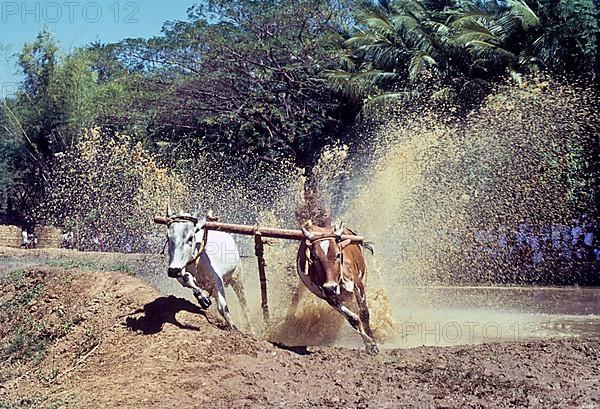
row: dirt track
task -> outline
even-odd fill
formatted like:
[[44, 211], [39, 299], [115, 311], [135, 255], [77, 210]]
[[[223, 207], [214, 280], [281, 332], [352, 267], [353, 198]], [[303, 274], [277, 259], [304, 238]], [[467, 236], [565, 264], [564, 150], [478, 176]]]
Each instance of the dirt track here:
[[[36, 359], [4, 354], [1, 373], [0, 399], [6, 407], [190, 407], [289, 407], [373, 407], [540, 407], [600, 407], [600, 342], [596, 339], [577, 339], [451, 347], [427, 347], [399, 350], [386, 350], [376, 357], [354, 350], [319, 347], [284, 349], [242, 333], [226, 331], [218, 327], [218, 318], [210, 313], [205, 317], [194, 304], [181, 298], [161, 296], [156, 290], [136, 277], [121, 273], [64, 272], [58, 269], [32, 270], [3, 285], [0, 306], [23, 304], [18, 313], [4, 314], [0, 323], [0, 345], [5, 352], [17, 327], [33, 321], [46, 323], [37, 335], [51, 340], [42, 356]], [[17, 297], [32, 288], [40, 289], [30, 301]], [[69, 330], [64, 332], [65, 322], [69, 322]]]

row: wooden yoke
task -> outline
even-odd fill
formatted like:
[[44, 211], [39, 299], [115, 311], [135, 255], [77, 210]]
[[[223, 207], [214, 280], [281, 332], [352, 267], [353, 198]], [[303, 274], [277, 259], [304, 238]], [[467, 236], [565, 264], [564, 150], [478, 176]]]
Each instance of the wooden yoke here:
[[[306, 239], [301, 230], [297, 230], [273, 228], [261, 227], [257, 230], [256, 226], [252, 226], [215, 222], [205, 222], [205, 228], [209, 230], [216, 230], [230, 233], [246, 235], [254, 235], [259, 230], [262, 237], [297, 240], [301, 241]], [[355, 235], [342, 235], [340, 240], [350, 240], [353, 242], [364, 243], [364, 237]]]
[[[265, 237], [269, 238], [286, 239], [301, 241], [307, 239], [301, 230], [296, 230], [272, 228], [225, 223], [214, 221], [205, 221], [203, 228], [206, 236], [208, 230], [222, 231], [229, 233], [254, 236], [255, 252], [257, 259], [261, 293], [261, 304], [264, 322], [268, 324], [269, 318], [267, 283], [266, 274], [265, 270], [266, 264], [264, 256], [264, 249]], [[363, 236], [351, 235], [342, 235], [340, 240], [348, 240], [362, 244], [364, 240]], [[168, 225], [175, 220], [164, 216], [154, 216], [154, 223]]]
[[[236, 234], [249, 235], [254, 236], [258, 230], [263, 237], [296, 240], [300, 241], [305, 239], [305, 237], [301, 230], [297, 230], [273, 228], [262, 227], [258, 228], [254, 226], [236, 224], [208, 221], [204, 224], [203, 228], [207, 230], [223, 231], [224, 232]], [[341, 236], [341, 240], [350, 240], [353, 242], [364, 243], [364, 237], [355, 235], [344, 235]], [[172, 220], [164, 216], [154, 216], [154, 222], [158, 224], [169, 224]]]

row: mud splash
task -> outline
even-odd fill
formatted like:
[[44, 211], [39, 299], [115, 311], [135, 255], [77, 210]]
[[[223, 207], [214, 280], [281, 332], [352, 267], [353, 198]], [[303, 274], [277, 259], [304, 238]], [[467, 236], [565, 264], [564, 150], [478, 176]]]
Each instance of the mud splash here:
[[[429, 302], [419, 295], [419, 311], [415, 311], [415, 287], [502, 283], [519, 284], [575, 281], [584, 273], [578, 260], [562, 258], [553, 234], [584, 214], [593, 212], [591, 171], [586, 162], [586, 154], [599, 127], [595, 111], [596, 101], [583, 89], [541, 79], [519, 87], [501, 87], [478, 109], [461, 121], [444, 117], [435, 106], [423, 106], [419, 115], [394, 114], [387, 124], [369, 134], [369, 143], [361, 149], [338, 146], [324, 152], [320, 162], [313, 171], [316, 189], [322, 205], [330, 209], [334, 219], [341, 219], [375, 243], [376, 256], [368, 259], [370, 306], [380, 323], [379, 340], [398, 346], [408, 346], [403, 340], [406, 322], [418, 321], [434, 329], [443, 323], [476, 321], [481, 326], [498, 324], [505, 334], [522, 325], [539, 325], [540, 318], [523, 311], [520, 315], [504, 311], [512, 298], [495, 297], [495, 305], [479, 308], [458, 306], [461, 293], [431, 291]], [[307, 334], [320, 342], [329, 343], [331, 337], [311, 328], [312, 322], [324, 316], [310, 304], [293, 315], [275, 336], [294, 343], [306, 341], [301, 337]], [[343, 331], [341, 342], [354, 344], [352, 334], [337, 325], [324, 324], [332, 332]], [[508, 241], [521, 235], [522, 244]], [[556, 331], [537, 331], [547, 335]], [[297, 328], [302, 336], [295, 339]], [[551, 319], [562, 320], [559, 314]]]
[[[540, 81], [523, 88], [501, 88], [478, 110], [459, 123], [440, 117], [433, 108], [425, 108], [419, 117], [400, 118], [391, 122], [374, 136], [373, 173], [357, 188], [357, 195], [342, 216], [356, 222], [357, 229], [379, 245], [379, 268], [394, 270], [387, 278], [406, 285], [502, 282], [503, 275], [511, 284], [526, 283], [540, 277], [527, 277], [524, 270], [531, 266], [509, 253], [508, 247], [500, 248], [487, 237], [529, 232], [540, 235], [553, 226], [567, 225], [580, 214], [593, 209], [589, 172], [585, 167], [585, 151], [598, 127], [593, 105], [581, 90]], [[565, 268], [565, 274], [572, 274], [573, 269]], [[533, 275], [547, 272], [539, 268]]]
[[[497, 238], [528, 232], [548, 237], [548, 229], [567, 224], [591, 208], [589, 167], [584, 159], [598, 126], [594, 101], [584, 89], [545, 80], [532, 81], [521, 87], [500, 87], [482, 106], [465, 118], [455, 120], [444, 116], [436, 106], [423, 106], [419, 115], [391, 114], [389, 122], [365, 136], [366, 144], [359, 146], [334, 146], [324, 152], [311, 174], [318, 199], [336, 221], [340, 219], [374, 243], [376, 256], [366, 259], [369, 267], [368, 294], [374, 329], [379, 340], [395, 344], [415, 300], [414, 287], [496, 282], [528, 283], [545, 276], [577, 275], [567, 261], [558, 270], [548, 256], [548, 268], [530, 263], [523, 255], [515, 254]], [[199, 152], [172, 163], [170, 169], [146, 160], [160, 177], [122, 178], [130, 174], [116, 166], [103, 170], [115, 174], [111, 186], [121, 186], [153, 201], [104, 201], [101, 210], [113, 225], [120, 217], [139, 226], [135, 233], [157, 238], [153, 252], [159, 252], [163, 228], [149, 224], [152, 213], [163, 211], [166, 200], [189, 210], [199, 204], [202, 213], [211, 208], [223, 221], [295, 228], [298, 223], [295, 216], [305, 200], [305, 170], [295, 168], [288, 160], [278, 163], [277, 169], [259, 162], [236, 174], [231, 162]], [[309, 294], [302, 296], [297, 310], [288, 309], [299, 287], [294, 266], [297, 242], [274, 241], [267, 249], [266, 257], [272, 322], [264, 328], [260, 308], [260, 296], [252, 240], [239, 236], [247, 296], [251, 305], [252, 331], [274, 341], [295, 345], [343, 343], [354, 345], [358, 337], [348, 330], [348, 325], [326, 303]], [[159, 267], [151, 279], [161, 288], [189, 296], [186, 290], [176, 288]], [[500, 302], [486, 310], [490, 320], [505, 307]], [[234, 301], [231, 308], [235, 319], [241, 320]], [[438, 297], [455, 297], [437, 294], [429, 305], [439, 305]], [[62, 209], [73, 196], [62, 197]], [[465, 321], [469, 321], [469, 310], [461, 310]], [[61, 208], [58, 198], [49, 210]], [[551, 239], [542, 244], [552, 249]], [[236, 300], [229, 289], [227, 299]], [[63, 169], [73, 178], [73, 169]]]

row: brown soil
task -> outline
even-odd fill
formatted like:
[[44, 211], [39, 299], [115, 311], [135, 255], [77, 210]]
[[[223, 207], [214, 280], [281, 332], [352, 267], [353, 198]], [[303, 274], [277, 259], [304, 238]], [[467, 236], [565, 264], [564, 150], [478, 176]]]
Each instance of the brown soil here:
[[[442, 408], [475, 407], [591, 408], [600, 407], [600, 343], [598, 339], [568, 339], [518, 343], [500, 343], [466, 346], [384, 350], [377, 356], [370, 356], [361, 351], [330, 347], [284, 348], [239, 332], [223, 330], [212, 306], [207, 315], [186, 299], [163, 295], [137, 277], [121, 273], [68, 271], [48, 268], [27, 271], [21, 281], [9, 280], [0, 287], [0, 305], [12, 305], [19, 295], [34, 287], [41, 289], [16, 312], [0, 321], [0, 407], [65, 407], [80, 408], [201, 407], [205, 408], [304, 407], [365, 408], [433, 407]], [[37, 335], [50, 340], [44, 353], [35, 359], [3, 353], [15, 331], [14, 327], [33, 320], [48, 323]]]

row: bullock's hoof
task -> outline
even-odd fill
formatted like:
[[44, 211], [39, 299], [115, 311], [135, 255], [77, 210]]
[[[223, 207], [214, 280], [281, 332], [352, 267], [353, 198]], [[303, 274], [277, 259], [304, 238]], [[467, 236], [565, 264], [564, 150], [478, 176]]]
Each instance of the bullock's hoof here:
[[167, 272], [168, 276], [171, 278], [176, 278], [181, 277], [181, 269], [173, 269], [169, 268]]
[[200, 306], [204, 309], [208, 309], [212, 303], [210, 299], [211, 298], [199, 296], [198, 295], [197, 299]]
[[366, 347], [366, 352], [371, 355], [375, 355], [379, 353], [379, 349], [376, 344], [372, 343], [374, 344], [368, 345]]

